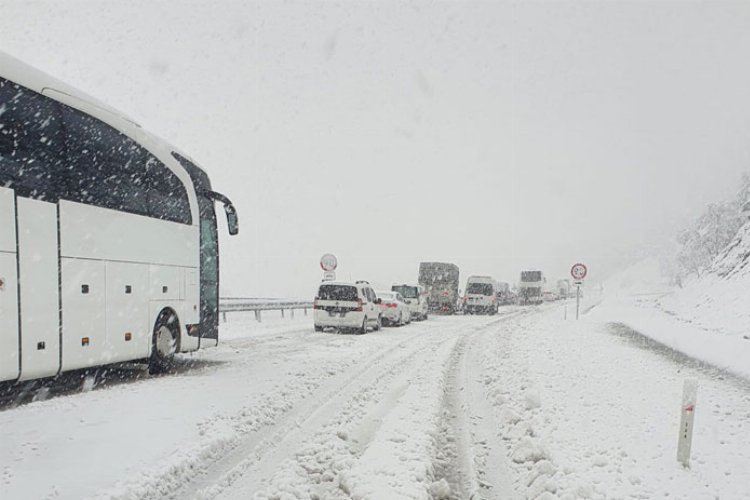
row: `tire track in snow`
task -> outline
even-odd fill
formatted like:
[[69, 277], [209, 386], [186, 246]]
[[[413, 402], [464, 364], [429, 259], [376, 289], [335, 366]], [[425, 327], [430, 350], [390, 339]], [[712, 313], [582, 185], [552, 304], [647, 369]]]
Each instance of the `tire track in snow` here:
[[[409, 374], [420, 368], [414, 360], [441, 341], [425, 324], [425, 330], [416, 337], [410, 337], [389, 349], [377, 361], [366, 364], [334, 397], [328, 399], [294, 431], [286, 436], [273, 452], [259, 462], [240, 465], [245, 477], [221, 498], [245, 498], [255, 492], [257, 498], [273, 498], [280, 491], [296, 497], [331, 498], [341, 494], [337, 480], [339, 474], [349, 466], [351, 461], [367, 443], [380, 422], [380, 415], [389, 411], [388, 402], [396, 401], [408, 386]], [[216, 487], [213, 491], [206, 491], [208, 498], [215, 497]], [[217, 489], [225, 491], [228, 484], [223, 484]]]
[[[462, 358], [463, 346], [481, 332], [491, 332], [495, 325], [520, 312], [513, 312], [502, 317], [486, 318], [479, 324], [467, 322], [454, 332], [448, 334], [436, 344], [430, 358], [426, 359], [411, 381], [409, 387], [400, 400], [389, 412], [371, 443], [357, 459], [351, 469], [343, 473], [340, 481], [341, 487], [351, 498], [387, 499], [448, 498], [448, 484], [439, 477], [440, 468], [435, 466], [439, 457], [444, 451], [441, 431], [447, 402], [451, 397], [451, 379], [455, 374], [456, 362]], [[473, 477], [473, 469], [453, 461], [452, 466], [461, 471], [463, 477]], [[457, 490], [458, 498], [468, 498], [463, 490]]]
[[[389, 366], [384, 366], [359, 380], [357, 384], [321, 409], [318, 419], [311, 419], [302, 426], [297, 436], [291, 436], [286, 444], [276, 454], [255, 470], [247, 470], [245, 477], [230, 490], [226, 489], [221, 498], [271, 498], [317, 498], [326, 499], [349, 498], [345, 490], [358, 487], [358, 481], [349, 475], [352, 467], [356, 468], [362, 456], [371, 452], [371, 446], [382, 446], [383, 426], [393, 421], [393, 412], [405, 411], [403, 400], [424, 387], [419, 381], [431, 380], [439, 385], [426, 391], [426, 398], [440, 401], [442, 383], [433, 366], [442, 372], [446, 365], [444, 352], [450, 352], [466, 326], [465, 319], [455, 318], [453, 325], [445, 326], [439, 331], [426, 330], [419, 338], [420, 343], [411, 346], [410, 352], [401, 353]], [[410, 407], [411, 415], [420, 418], [421, 405]], [[431, 461], [429, 457], [420, 461], [422, 465], [429, 468]], [[430, 440], [436, 429], [430, 428]], [[403, 466], [403, 462], [395, 462], [397, 467]], [[427, 474], [422, 474], [424, 482], [428, 479]], [[392, 498], [380, 495], [374, 498]], [[386, 440], [389, 448], [393, 441]]]
[[[435, 459], [436, 478], [445, 480], [435, 485], [432, 493], [434, 498], [455, 500], [504, 499], [513, 498], [512, 480], [509, 473], [510, 464], [507, 458], [507, 447], [498, 434], [499, 426], [487, 401], [482, 378], [482, 371], [478, 356], [484, 351], [490, 342], [489, 337], [497, 335], [497, 329], [483, 328], [464, 336], [459, 342], [454, 353], [447, 382], [440, 436], [440, 450]], [[497, 326], [510, 319], [535, 312], [533, 310], [523, 310], [509, 315], [487, 326]]]
[[[363, 378], [376, 380], [394, 367], [386, 361], [396, 353], [395, 363], [405, 363], [409, 355], [425, 347], [420, 345], [412, 346], [419, 338], [430, 337], [429, 324], [425, 324], [425, 329], [415, 335], [405, 336], [394, 344], [387, 344], [385, 349], [374, 352], [370, 349], [352, 354], [348, 349], [351, 345], [358, 349], [367, 337], [352, 336], [336, 337], [347, 346], [337, 345], [332, 348], [345, 349], [346, 356], [368, 360], [363, 364], [352, 361], [322, 388], [315, 388], [295, 406], [273, 416], [274, 421], [260, 432], [254, 432], [233, 445], [232, 449], [216, 460], [198, 477], [168, 495], [169, 498], [212, 498], [229, 488], [244, 475], [254, 473], [256, 477], [269, 476], [291, 447], [309, 435], [305, 435], [325, 413], [325, 409], [336, 402], [342, 403], [345, 397], [362, 385]], [[302, 342], [297, 349], [305, 349], [308, 342]], [[342, 361], [334, 365], [347, 365]], [[318, 333], [317, 336], [332, 335]], [[367, 335], [379, 335], [375, 332]]]
[[[264, 394], [255, 404], [245, 406], [238, 412], [229, 414], [221, 413], [207, 421], [198, 423], [200, 438], [173, 452], [159, 467], [142, 471], [138, 480], [123, 480], [111, 488], [97, 494], [95, 498], [110, 499], [136, 499], [189, 498], [194, 496], [196, 489], [206, 481], [210, 484], [228, 468], [232, 467], [242, 460], [251, 448], [259, 444], [269, 435], [295, 428], [298, 420], [311, 411], [318, 400], [332, 397], [344, 386], [349, 383], [350, 370], [358, 368], [355, 360], [344, 358], [334, 363], [329, 361], [318, 365], [307, 359], [312, 368], [297, 366], [296, 373], [290, 374], [269, 393]], [[346, 350], [353, 357], [378, 359], [409, 341], [409, 336], [394, 344], [386, 344], [386, 349], [379, 343], [350, 342], [346, 336], [333, 336], [345, 348], [354, 345], [355, 351]], [[228, 369], [233, 364], [252, 364], [255, 357], [268, 355], [263, 351], [258, 351], [227, 364]], [[220, 357], [228, 352], [241, 353], [237, 345], [225, 346], [219, 350], [205, 353], [209, 357]], [[310, 346], [310, 342], [305, 339], [296, 346], [298, 351], [305, 353]], [[329, 346], [327, 342], [316, 347], [324, 350]], [[273, 352], [272, 357], [280, 356], [279, 352]]]

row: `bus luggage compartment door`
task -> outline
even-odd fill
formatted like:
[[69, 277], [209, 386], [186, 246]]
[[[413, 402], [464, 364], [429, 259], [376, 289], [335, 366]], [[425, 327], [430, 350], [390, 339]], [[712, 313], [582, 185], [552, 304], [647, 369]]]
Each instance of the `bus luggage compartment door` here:
[[17, 275], [16, 235], [15, 226], [15, 198], [13, 190], [0, 187], [0, 210], [3, 222], [0, 226], [0, 381], [12, 380], [17, 378], [19, 374], [19, 358], [20, 350], [18, 326], [18, 298]]
[[27, 198], [17, 197], [19, 284], [21, 320], [21, 380], [57, 375], [60, 366], [59, 281], [58, 244], [58, 221], [56, 204]]

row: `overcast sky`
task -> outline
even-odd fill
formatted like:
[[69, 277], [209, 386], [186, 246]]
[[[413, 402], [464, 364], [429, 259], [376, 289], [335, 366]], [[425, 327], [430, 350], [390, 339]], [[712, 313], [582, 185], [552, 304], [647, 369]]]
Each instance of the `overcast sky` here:
[[222, 238], [223, 294], [250, 296], [310, 296], [320, 278], [319, 257], [326, 251], [339, 256], [339, 278], [368, 279], [378, 287], [416, 279], [420, 260], [443, 260], [460, 265], [462, 284], [470, 274], [487, 274], [515, 283], [522, 268], [541, 268], [552, 280], [564, 275], [575, 261], [588, 262], [594, 281], [671, 240], [678, 229], [710, 202], [732, 195], [741, 173], [750, 167], [750, 2], [337, 2], [46, 1], [27, 2], [0, 0], [0, 48], [113, 105], [187, 152], [207, 170], [217, 190], [229, 195], [240, 211], [241, 235]]

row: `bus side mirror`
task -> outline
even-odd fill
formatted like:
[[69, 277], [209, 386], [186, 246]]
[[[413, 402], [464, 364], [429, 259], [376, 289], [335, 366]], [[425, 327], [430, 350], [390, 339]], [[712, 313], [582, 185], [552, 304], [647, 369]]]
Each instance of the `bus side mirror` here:
[[234, 206], [230, 203], [225, 205], [224, 206], [225, 213], [227, 218], [228, 231], [230, 235], [237, 235], [239, 231], [238, 219], [237, 212]]
[[223, 204], [227, 219], [228, 231], [230, 235], [237, 235], [239, 231], [238, 218], [236, 209], [228, 198], [222, 194], [214, 191], [206, 190], [199, 193], [214, 201], [219, 202]]

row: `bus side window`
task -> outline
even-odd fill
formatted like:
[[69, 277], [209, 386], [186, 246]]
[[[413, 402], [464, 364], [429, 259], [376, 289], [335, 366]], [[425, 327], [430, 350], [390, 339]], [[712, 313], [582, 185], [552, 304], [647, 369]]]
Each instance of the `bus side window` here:
[[149, 155], [148, 163], [149, 181], [148, 205], [150, 216], [161, 219], [186, 224], [192, 223], [189, 201], [185, 187], [177, 176], [160, 161], [154, 157]]
[[67, 166], [64, 160], [65, 148], [60, 106], [53, 100], [4, 79], [0, 79], [0, 185], [15, 189], [22, 195], [44, 200], [55, 201], [66, 193]]
[[69, 191], [69, 199], [78, 202], [148, 216], [147, 203], [147, 173], [145, 163], [146, 157], [142, 149], [131, 139], [100, 121], [68, 106], [63, 106], [63, 119], [67, 134], [66, 141], [70, 168]]

